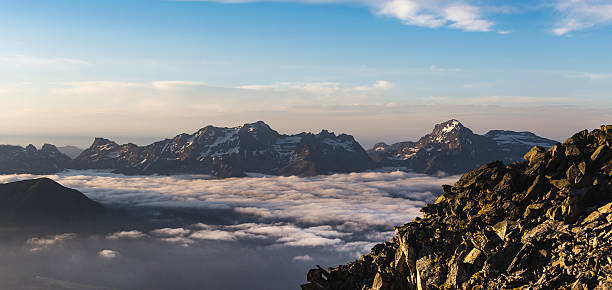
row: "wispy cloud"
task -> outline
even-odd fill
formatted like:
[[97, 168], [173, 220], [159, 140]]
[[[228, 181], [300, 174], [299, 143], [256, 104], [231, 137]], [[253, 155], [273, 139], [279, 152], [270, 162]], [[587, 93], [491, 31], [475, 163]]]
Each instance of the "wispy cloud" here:
[[494, 19], [495, 15], [520, 13], [524, 9], [553, 9], [562, 17], [551, 31], [557, 35], [565, 35], [569, 33], [601, 25], [607, 25], [612, 23], [612, 3], [607, 0], [556, 0], [552, 5], [531, 3], [527, 4], [521, 3], [505, 4], [497, 3], [493, 4], [470, 0], [438, 0], [434, 1], [426, 0], [177, 0], [188, 2], [212, 2], [232, 4], [264, 2], [298, 3], [309, 4], [323, 4], [340, 3], [366, 6], [375, 14], [394, 18], [407, 25], [431, 28], [447, 27], [465, 31], [474, 31], [485, 32], [494, 31], [499, 34], [509, 34], [513, 30], [503, 29], [496, 29], [497, 24]]
[[183, 236], [191, 232], [190, 231], [190, 230], [182, 228], [161, 228], [163, 229], [158, 229], [151, 232], [151, 234], [159, 236]]
[[359, 92], [369, 92], [386, 90], [392, 88], [393, 84], [389, 81], [383, 80], [376, 80], [373, 84], [352, 86], [346, 86], [341, 83], [335, 82], [282, 82], [270, 84], [258, 84], [237, 86], [238, 89], [243, 89], [259, 91], [295, 92], [302, 92], [320, 95], [347, 95]]
[[304, 255], [302, 256], [297, 256], [293, 257], [293, 260], [296, 261], [312, 261], [312, 257], [311, 257], [308, 255]]
[[582, 72], [578, 72], [580, 73], [575, 73], [568, 75], [568, 77], [575, 78], [581, 78], [598, 81], [599, 80], [605, 80], [612, 79], [612, 73], [598, 73]]
[[77, 236], [77, 234], [71, 233], [64, 233], [66, 234], [61, 234], [48, 237], [40, 238], [36, 237], [28, 239], [26, 242], [27, 245], [33, 246], [29, 251], [33, 253], [39, 252], [47, 248], [64, 242], [65, 241], [75, 239]]
[[[266, 2], [289, 2], [311, 4], [319, 4], [342, 3], [362, 5], [369, 7], [377, 15], [392, 17], [399, 20], [404, 24], [408, 25], [432, 28], [445, 27], [453, 28], [465, 31], [490, 31], [495, 24], [495, 22], [486, 18], [485, 11], [494, 11], [494, 9], [482, 9], [476, 1], [471, 1], [475, 4], [466, 3], [470, 1], [447, 0], [436, 1], [420, 0], [274, 0], [270, 1], [260, 0], [200, 0], [198, 1], [225, 3], [232, 4], [243, 3]], [[199, 0], [188, 0], [190, 2]]]
[[138, 239], [146, 237], [147, 236], [143, 233], [139, 231], [135, 230], [130, 230], [132, 231], [125, 231], [117, 232], [107, 235], [107, 239], [111, 240], [126, 239]]
[[27, 244], [39, 246], [48, 246], [56, 244], [63, 241], [76, 238], [77, 235], [73, 233], [68, 233], [64, 234], [61, 234], [46, 238], [36, 238], [38, 237], [28, 239]]
[[565, 35], [572, 32], [589, 28], [601, 25], [607, 25], [612, 24], [612, 3], [607, 0], [584, 0], [580, 1], [574, 0], [560, 0], [556, 3], [555, 8], [562, 16], [561, 20], [553, 30], [553, 33], [557, 35]]
[[190, 235], [191, 240], [192, 239], [203, 240], [212, 240], [231, 241], [236, 239], [236, 237], [231, 233], [226, 231], [216, 230], [200, 230]]
[[101, 258], [108, 259], [114, 259], [119, 257], [119, 252], [111, 250], [105, 249], [106, 250], [101, 250], [98, 254]]

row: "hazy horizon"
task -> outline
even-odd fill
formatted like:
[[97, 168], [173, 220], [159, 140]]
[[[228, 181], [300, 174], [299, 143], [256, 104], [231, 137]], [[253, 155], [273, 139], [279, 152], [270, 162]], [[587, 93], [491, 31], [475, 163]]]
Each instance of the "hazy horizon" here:
[[[148, 145], [158, 141], [171, 138], [182, 133], [186, 133], [191, 134], [199, 129], [201, 128], [190, 131], [186, 131], [174, 133], [164, 136], [117, 136], [109, 135], [87, 136], [42, 136], [30, 135], [14, 136], [6, 135], [0, 136], [0, 145], [16, 145], [24, 147], [31, 144], [39, 148], [44, 144], [52, 144], [59, 147], [66, 146], [74, 146], [83, 149], [88, 148], [92, 143], [95, 138], [100, 137], [106, 138], [121, 144], [133, 143], [140, 146]], [[353, 135], [358, 142], [366, 149], [370, 148], [378, 142], [383, 142], [390, 144], [406, 141], [418, 141], [418, 139], [426, 134], [430, 133], [436, 123], [432, 123], [429, 129], [417, 128], [411, 128], [410, 132], [417, 132], [407, 137], [400, 136], [393, 138], [385, 138], [371, 139], [358, 135]], [[577, 132], [583, 130], [579, 128], [573, 129], [558, 130], [557, 137], [553, 137], [549, 135], [545, 131], [541, 133], [527, 128], [521, 129], [499, 128], [495, 127], [476, 130], [462, 122], [466, 126], [471, 129], [477, 134], [484, 134], [491, 130], [496, 130], [529, 131], [542, 137], [561, 142], [570, 137]], [[298, 130], [287, 132], [276, 130], [281, 134], [295, 134], [303, 132], [317, 133], [323, 130], [329, 130], [327, 127], [310, 131], [306, 130], [302, 131]], [[591, 130], [597, 128], [605, 123], [598, 125], [593, 121], [593, 126], [584, 128], [583, 129]], [[330, 130], [336, 134], [347, 134], [352, 135], [351, 132]], [[234, 127], [244, 125], [241, 124], [227, 127]], [[566, 131], [567, 135], [561, 135]]]

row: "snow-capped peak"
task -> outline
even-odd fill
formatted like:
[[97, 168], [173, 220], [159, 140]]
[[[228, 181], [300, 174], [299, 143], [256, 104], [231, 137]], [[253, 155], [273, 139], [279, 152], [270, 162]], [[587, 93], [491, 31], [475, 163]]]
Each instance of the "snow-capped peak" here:
[[460, 122], [456, 120], [452, 119], [454, 120], [448, 121], [446, 125], [442, 130], [443, 133], [447, 133], [451, 132], [460, 125]]

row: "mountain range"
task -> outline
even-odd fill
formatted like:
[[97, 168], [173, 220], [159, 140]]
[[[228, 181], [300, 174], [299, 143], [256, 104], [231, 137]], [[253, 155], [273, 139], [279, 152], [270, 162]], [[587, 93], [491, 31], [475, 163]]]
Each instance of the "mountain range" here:
[[113, 169], [116, 173], [131, 174], [177, 174], [188, 173], [209, 174], [220, 178], [245, 176], [248, 172], [278, 175], [292, 175], [309, 176], [334, 172], [349, 172], [362, 171], [375, 168], [376, 164], [369, 157], [366, 152], [352, 136], [343, 134], [339, 135], [324, 130], [317, 134], [303, 133], [292, 135], [282, 135], [261, 121], [231, 128], [207, 126], [192, 134], [180, 134], [171, 139], [167, 139], [142, 147], [131, 143], [120, 145], [104, 138], [96, 138], [93, 144], [72, 161], [71, 167], [78, 169]]
[[384, 143], [378, 143], [372, 149], [368, 150], [370, 157], [384, 166], [403, 167], [419, 173], [435, 174], [441, 172], [452, 174], [464, 173], [492, 161], [497, 160], [510, 163], [522, 160], [522, 156], [534, 146], [540, 146], [547, 149], [559, 142], [544, 138], [529, 132], [520, 132], [501, 130], [493, 130], [483, 135], [476, 134], [456, 120], [453, 119], [436, 125], [431, 133], [424, 136], [415, 142], [407, 141], [388, 145]]
[[[207, 126], [191, 134], [182, 134], [144, 146], [139, 146], [132, 143], [122, 144], [103, 138], [96, 138], [90, 147], [77, 153], [78, 148], [62, 147], [60, 151], [55, 146], [46, 144], [39, 151], [32, 145], [25, 147], [0, 145], [0, 173], [25, 173], [42, 174], [55, 173], [65, 169], [109, 169], [116, 173], [135, 175], [207, 174], [220, 178], [245, 176], [249, 173], [308, 176], [332, 173], [358, 172], [383, 167], [396, 167], [416, 172], [430, 174], [446, 173], [451, 174], [463, 173], [494, 160], [510, 163], [520, 160], [523, 154], [534, 146], [549, 148], [555, 145], [556, 141], [540, 137], [532, 133], [500, 130], [492, 130], [483, 135], [476, 134], [456, 120], [451, 120], [436, 125], [431, 133], [424, 136], [415, 142], [409, 141], [392, 144], [379, 143], [367, 151], [350, 135], [333, 133], [323, 129], [319, 134], [303, 133], [292, 135], [280, 134], [261, 121], [231, 128]], [[61, 150], [74, 158], [60, 152]]]

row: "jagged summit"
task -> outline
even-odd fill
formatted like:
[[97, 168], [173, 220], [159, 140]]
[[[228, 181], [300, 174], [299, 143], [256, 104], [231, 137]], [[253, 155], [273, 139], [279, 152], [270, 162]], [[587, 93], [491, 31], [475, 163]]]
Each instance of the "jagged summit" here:
[[77, 169], [112, 169], [119, 173], [132, 174], [167, 174], [190, 173], [210, 174], [220, 177], [243, 176], [248, 172], [289, 175], [305, 175], [326, 174], [330, 172], [349, 172], [366, 170], [375, 166], [365, 151], [352, 136], [343, 134], [338, 136], [324, 129], [320, 134], [304, 133], [293, 135], [280, 134], [261, 121], [234, 127], [221, 127], [207, 126], [191, 134], [180, 134], [171, 139], [167, 139], [142, 147], [131, 144], [120, 145], [107, 139], [95, 138], [93, 145], [74, 160], [73, 167]]
[[557, 144], [548, 150], [535, 145], [524, 157], [525, 161], [506, 165], [499, 161], [489, 163], [482, 167], [464, 174], [454, 186], [443, 186], [444, 195], [422, 209], [423, 216], [395, 229], [396, 234], [391, 241], [375, 246], [369, 254], [354, 262], [327, 270], [313, 269], [308, 274], [308, 283], [301, 287], [306, 290], [359, 289], [605, 289], [612, 289], [612, 125], [591, 131], [579, 132], [561, 144]]
[[543, 138], [528, 132], [518, 132], [497, 130], [491, 131], [485, 135], [476, 134], [456, 119], [434, 125], [432, 132], [422, 137], [416, 142], [401, 142], [390, 145], [383, 143], [378, 143], [368, 151], [371, 158], [386, 166], [392, 166], [405, 167], [414, 171], [431, 174], [442, 172], [454, 174], [462, 173], [494, 160], [501, 160], [510, 163], [521, 159], [523, 154], [536, 144], [548, 148], [558, 142]]
[[448, 121], [438, 124], [435, 125], [434, 129], [431, 134], [437, 136], [442, 136], [454, 133], [455, 132], [459, 132], [467, 130], [470, 134], [471, 133], [473, 132], [466, 127], [461, 124], [458, 120], [454, 119]]

